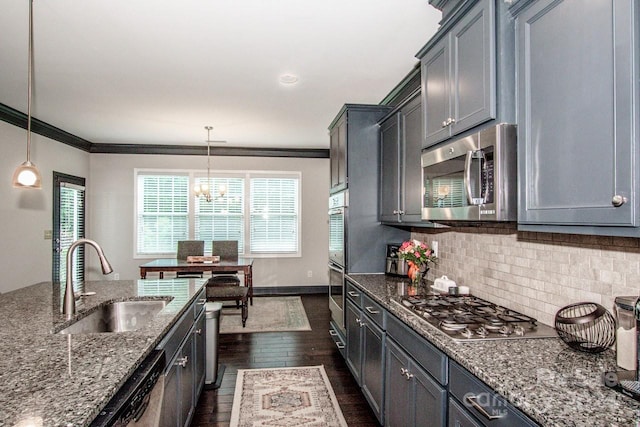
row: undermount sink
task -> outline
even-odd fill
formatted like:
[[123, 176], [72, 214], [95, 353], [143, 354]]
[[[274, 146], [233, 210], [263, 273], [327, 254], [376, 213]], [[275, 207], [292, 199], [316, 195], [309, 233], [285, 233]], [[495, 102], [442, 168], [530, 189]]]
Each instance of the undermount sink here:
[[166, 300], [136, 300], [134, 301], [112, 302], [99, 307], [96, 311], [78, 320], [58, 333], [63, 334], [107, 333], [117, 333], [138, 330], [151, 321], [159, 311], [160, 311], [170, 302]]

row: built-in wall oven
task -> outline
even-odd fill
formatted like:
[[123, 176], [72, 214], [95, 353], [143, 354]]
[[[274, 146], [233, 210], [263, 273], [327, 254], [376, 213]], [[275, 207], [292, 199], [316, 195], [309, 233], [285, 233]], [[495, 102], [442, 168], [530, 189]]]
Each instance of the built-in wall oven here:
[[345, 331], [344, 326], [344, 292], [345, 256], [345, 220], [348, 197], [347, 190], [330, 195], [329, 202], [328, 218], [329, 224], [329, 305], [331, 313], [332, 320], [335, 325], [343, 335]]

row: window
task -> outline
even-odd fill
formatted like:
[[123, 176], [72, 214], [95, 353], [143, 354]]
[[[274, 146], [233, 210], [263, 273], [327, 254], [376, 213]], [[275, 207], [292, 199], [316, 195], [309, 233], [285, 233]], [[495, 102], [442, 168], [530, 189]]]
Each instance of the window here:
[[[67, 275], [66, 266], [67, 253], [72, 243], [77, 240], [85, 237], [85, 178], [54, 172], [54, 182], [53, 239], [54, 245], [52, 278], [53, 282], [65, 283]], [[73, 273], [74, 291], [82, 291], [84, 284], [84, 245], [80, 245], [75, 252], [73, 262], [74, 270]], [[60, 287], [63, 293], [64, 288]]]
[[[211, 253], [213, 240], [238, 240], [239, 253], [244, 253], [244, 207], [245, 179], [232, 177], [224, 178], [212, 178], [209, 184], [212, 191], [213, 200], [209, 202], [199, 198], [195, 199], [195, 222], [194, 239], [205, 241], [205, 253]], [[206, 183], [206, 178], [196, 178], [196, 184]]]
[[193, 195], [193, 186], [207, 183], [207, 177], [200, 172], [183, 172], [136, 170], [136, 237], [137, 245], [135, 256], [146, 256], [175, 254], [178, 240], [196, 239], [205, 241], [205, 253], [211, 253], [211, 241], [216, 240], [237, 240], [240, 254], [251, 256], [300, 256], [300, 182], [301, 176], [299, 172], [256, 172], [218, 173], [211, 175], [209, 183], [213, 199], [209, 202]]
[[189, 175], [181, 175], [151, 174], [139, 173], [137, 179], [137, 214], [136, 218], [137, 232], [137, 253], [141, 255], [164, 254], [175, 253], [178, 241], [189, 239], [188, 221]]
[[251, 178], [251, 223], [250, 244], [253, 253], [298, 253], [298, 198], [298, 179], [290, 178]]

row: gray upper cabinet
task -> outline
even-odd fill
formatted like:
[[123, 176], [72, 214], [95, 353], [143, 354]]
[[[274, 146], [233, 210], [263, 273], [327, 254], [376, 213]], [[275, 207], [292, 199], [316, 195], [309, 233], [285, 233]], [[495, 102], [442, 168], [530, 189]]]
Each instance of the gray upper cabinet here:
[[422, 194], [420, 157], [421, 153], [422, 115], [422, 106], [419, 91], [409, 97], [407, 101], [399, 106], [398, 110], [384, 120], [381, 124], [381, 203], [380, 218], [382, 222], [391, 223], [407, 222], [414, 223], [421, 223]]
[[640, 8], [635, 0], [541, 1], [520, 0], [510, 8], [516, 18], [517, 50], [519, 208], [518, 219], [520, 229], [528, 230], [607, 235], [640, 236], [638, 216], [638, 98], [638, 16]]
[[482, 0], [480, 1], [467, 1], [455, 17], [450, 18], [450, 25], [445, 24], [438, 33], [417, 56], [421, 59], [422, 75], [422, 87], [424, 110], [424, 147], [428, 147], [496, 117], [496, 32], [494, 0]]
[[[359, 180], [369, 175], [377, 178], [377, 173], [370, 170], [371, 158], [377, 164], [379, 152], [377, 146], [379, 139], [379, 130], [377, 122], [390, 111], [391, 107], [376, 105], [346, 104], [329, 126], [330, 142], [330, 194], [349, 188], [350, 177]], [[372, 144], [377, 147], [371, 149]]]

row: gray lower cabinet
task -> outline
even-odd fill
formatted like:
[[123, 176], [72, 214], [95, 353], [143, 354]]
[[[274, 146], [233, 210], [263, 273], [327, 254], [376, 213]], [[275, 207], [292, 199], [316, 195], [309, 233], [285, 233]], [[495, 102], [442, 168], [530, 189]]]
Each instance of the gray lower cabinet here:
[[394, 427], [419, 426], [429, 425], [436, 426], [444, 426], [446, 417], [446, 390], [431, 377], [403, 350], [389, 338], [386, 347], [386, 379], [385, 426]]
[[421, 158], [422, 140], [422, 105], [419, 90], [412, 95], [381, 123], [381, 168], [380, 221], [388, 223], [421, 222], [422, 194]]
[[519, 206], [518, 216], [519, 228], [523, 230], [640, 237], [638, 146], [640, 123], [638, 119], [640, 74], [637, 56], [639, 40], [640, 4], [635, 0], [592, 0], [588, 1], [520, 0], [510, 8], [516, 19], [517, 62]]
[[487, 426], [510, 427], [533, 427], [539, 425], [532, 420], [512, 405], [460, 365], [452, 361], [450, 365], [450, 381], [449, 385], [450, 401], [455, 405], [450, 405], [450, 412], [449, 426]]
[[161, 342], [158, 348], [164, 349], [167, 360], [167, 365], [164, 376], [164, 395], [162, 408], [161, 427], [182, 427], [190, 425], [204, 382], [206, 370], [206, 324], [204, 307], [200, 301], [204, 298], [203, 294], [187, 310]]
[[[365, 296], [360, 295], [356, 303], [349, 297], [346, 302], [346, 333], [347, 337], [346, 348], [346, 362], [361, 388], [364, 395], [380, 422], [383, 423], [383, 403], [384, 355], [385, 333], [381, 326], [383, 315], [383, 310]], [[371, 313], [371, 317], [364, 313]]]

